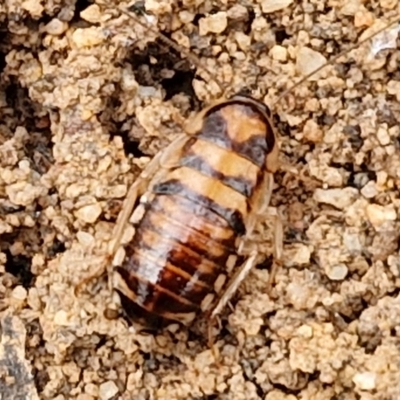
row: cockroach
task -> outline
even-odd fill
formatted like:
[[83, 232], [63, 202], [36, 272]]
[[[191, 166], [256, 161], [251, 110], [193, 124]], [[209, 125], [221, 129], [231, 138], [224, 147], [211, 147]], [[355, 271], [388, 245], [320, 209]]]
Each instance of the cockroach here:
[[[151, 326], [157, 326], [164, 321], [176, 321], [188, 327], [200, 313], [215, 318], [234, 294], [240, 284], [252, 268], [261, 260], [256, 248], [248, 245], [257, 220], [264, 217], [268, 210], [274, 182], [274, 174], [278, 169], [278, 148], [277, 137], [268, 107], [260, 101], [246, 95], [235, 95], [229, 98], [218, 101], [201, 111], [187, 127], [186, 131], [152, 159], [131, 187], [116, 225], [110, 252], [114, 259], [113, 276], [113, 287], [119, 292], [125, 311]], [[282, 228], [280, 219], [276, 217], [274, 248], [275, 262], [279, 263], [282, 251]], [[382, 29], [364, 40], [339, 54], [323, 66], [305, 77], [282, 95], [283, 97], [321, 69], [379, 33]], [[122, 248], [120, 244], [128, 219], [134, 228], [132, 239]], [[163, 36], [164, 42], [176, 48], [176, 44]], [[124, 13], [133, 17], [129, 12], [119, 9]], [[385, 29], [397, 22], [393, 20]], [[96, 275], [104, 271], [104, 266]], [[147, 25], [135, 18], [140, 24]]]
[[[125, 247], [125, 255], [121, 266], [116, 267], [117, 289], [121, 294], [125, 307], [147, 321], [161, 318], [189, 325], [200, 311], [215, 316], [229, 299], [245, 276], [254, 266], [259, 258], [257, 252], [245, 246], [245, 241], [251, 234], [257, 221], [267, 210], [273, 187], [273, 175], [278, 167], [278, 146], [269, 111], [263, 103], [242, 95], [236, 95], [229, 99], [220, 101], [203, 110], [190, 125], [190, 129], [154, 158], [145, 169], [143, 174], [133, 185], [120, 223], [121, 228], [134, 210], [130, 221], [136, 229], [133, 238]], [[239, 256], [243, 256], [247, 259], [239, 266]], [[276, 256], [281, 257], [278, 249]]]

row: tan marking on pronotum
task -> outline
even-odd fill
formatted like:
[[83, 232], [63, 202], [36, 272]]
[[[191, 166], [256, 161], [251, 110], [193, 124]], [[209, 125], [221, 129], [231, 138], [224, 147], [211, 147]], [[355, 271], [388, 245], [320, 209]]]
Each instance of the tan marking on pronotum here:
[[245, 112], [249, 108], [237, 106], [235, 107], [231, 107], [221, 108], [220, 113], [221, 111], [222, 117], [226, 120], [227, 128], [227, 133], [230, 138], [238, 143], [238, 144], [248, 142], [251, 138], [265, 135], [265, 124], [255, 112], [250, 114]]

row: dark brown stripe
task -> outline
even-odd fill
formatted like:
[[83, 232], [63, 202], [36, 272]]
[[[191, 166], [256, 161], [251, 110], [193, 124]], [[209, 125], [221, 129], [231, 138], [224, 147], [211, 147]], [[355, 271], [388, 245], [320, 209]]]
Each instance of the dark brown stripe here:
[[[183, 243], [169, 237], [162, 238], [162, 240], [160, 235], [160, 245], [158, 248], [150, 247], [138, 237], [138, 240], [133, 243], [126, 246], [126, 250], [128, 257], [132, 256], [138, 247], [142, 248], [151, 255], [160, 257], [160, 249], [165, 250], [165, 262], [169, 262], [189, 274], [192, 275], [199, 272], [198, 267], [201, 263], [205, 265], [209, 272], [205, 271], [201, 271], [204, 276], [204, 283], [208, 284], [212, 283], [215, 277], [214, 273], [215, 267], [224, 263], [227, 257], [225, 253], [222, 257], [213, 257], [210, 253], [196, 247], [190, 246], [191, 242], [187, 243]], [[161, 246], [165, 244], [168, 246]]]
[[213, 290], [213, 286], [205, 285], [203, 281], [194, 279], [192, 276], [184, 276], [172, 270], [175, 267], [164, 260], [158, 260], [156, 266], [153, 260], [147, 258], [148, 254], [145, 252], [141, 254], [136, 254], [130, 260], [132, 267], [140, 265], [140, 269], [136, 271], [129, 270], [130, 274], [140, 280], [147, 281], [144, 274], [140, 272], [146, 269], [157, 268], [159, 273], [157, 282], [148, 282], [148, 285], [177, 298], [181, 298], [186, 299], [189, 304], [196, 304], [200, 303], [206, 294]]
[[[193, 200], [179, 196], [169, 196], [169, 199], [173, 201], [175, 206], [172, 211], [168, 210], [169, 214], [166, 213], [165, 206], [161, 198], [157, 196], [154, 199], [149, 208], [149, 212], [148, 217], [149, 221], [153, 218], [150, 212], [160, 214], [162, 218], [167, 218], [169, 223], [180, 226], [184, 229], [187, 229], [188, 225], [182, 225], [181, 220], [183, 215], [185, 220], [189, 214], [191, 217], [190, 219], [193, 223], [195, 217], [202, 223], [198, 225], [201, 227], [207, 226], [212, 226], [218, 229], [227, 229], [231, 232], [231, 227], [224, 217], [217, 214], [204, 207], [197, 207], [193, 210]], [[219, 238], [218, 242], [222, 245], [233, 250], [235, 237], [232, 231], [231, 237], [224, 240]], [[205, 233], [197, 228], [192, 222], [189, 226], [194, 231], [200, 234]]]
[[[143, 219], [142, 224], [136, 231], [134, 239], [130, 244], [134, 246], [133, 249], [137, 248], [146, 247], [155, 252], [160, 253], [160, 249], [163, 242], [165, 240], [168, 247], [174, 248], [178, 244], [187, 248], [201, 257], [207, 258], [210, 262], [217, 263], [221, 263], [221, 256], [214, 256], [209, 250], [210, 246], [218, 247], [225, 253], [229, 254], [235, 252], [235, 238], [224, 240], [221, 239], [217, 240], [205, 235], [201, 232], [190, 227], [180, 224], [176, 221], [172, 220], [161, 228], [154, 226], [150, 219], [152, 217], [160, 219], [168, 219], [163, 215], [159, 215], [152, 213], [154, 215], [148, 215]], [[160, 237], [160, 241], [158, 243], [158, 250], [155, 250], [152, 245], [147, 243], [142, 234], [147, 230], [148, 230]], [[180, 232], [186, 231], [186, 239], [188, 236], [191, 240], [184, 240], [183, 236]], [[176, 225], [179, 229], [167, 229], [172, 225]], [[129, 248], [129, 244], [125, 247]], [[169, 251], [169, 249], [164, 250]]]
[[243, 195], [248, 198], [251, 196], [254, 189], [253, 183], [249, 180], [242, 176], [228, 176], [216, 170], [208, 163], [206, 159], [197, 155], [190, 151], [189, 154], [183, 158], [179, 165], [183, 166], [190, 167], [208, 176], [216, 179], [220, 181], [225, 185], [235, 190]]
[[[209, 210], [213, 212], [226, 220], [238, 236], [245, 235], [245, 227], [242, 215], [237, 210], [223, 207], [209, 198], [205, 196], [193, 191], [184, 185], [180, 181], [173, 179], [153, 186], [153, 192], [157, 194], [166, 195], [178, 195], [190, 200], [195, 204], [192, 205], [199, 205], [203, 207], [204, 211]], [[192, 213], [196, 208], [192, 206]]]
[[[182, 215], [194, 215], [200, 218], [204, 218], [207, 223], [219, 228], [230, 228], [229, 224], [224, 218], [217, 214], [204, 207], [196, 207], [196, 209], [193, 209], [193, 202], [191, 199], [180, 196], [171, 196], [173, 195], [167, 197], [173, 204], [172, 210], [168, 210], [169, 214], [168, 214], [172, 219], [176, 220], [180, 219]], [[165, 214], [165, 204], [161, 201], [160, 197], [156, 196], [151, 203], [148, 204], [148, 211], [151, 207], [152, 210], [160, 212], [161, 214]]]
[[[164, 304], [164, 307], [171, 311], [172, 302], [174, 301], [182, 306], [187, 307], [187, 311], [183, 312], [188, 312], [198, 307], [196, 303], [192, 302], [192, 298], [182, 297], [178, 291], [176, 292], [172, 291], [169, 286], [164, 284], [168, 281], [163, 279], [159, 282], [155, 283], [150, 282], [139, 273], [138, 274], [133, 266], [126, 268], [119, 268], [117, 269], [131, 290], [135, 292], [139, 304], [147, 308], [151, 304], [154, 299], [162, 294], [167, 295], [170, 303]], [[131, 265], [135, 260], [130, 260]], [[150, 268], [155, 267], [151, 263]], [[163, 268], [162, 272], [164, 272]]]

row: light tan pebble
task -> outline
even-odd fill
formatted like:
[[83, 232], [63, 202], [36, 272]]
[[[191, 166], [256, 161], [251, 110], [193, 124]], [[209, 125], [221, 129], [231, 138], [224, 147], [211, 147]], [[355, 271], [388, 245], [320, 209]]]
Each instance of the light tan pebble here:
[[92, 4], [82, 11], [80, 13], [80, 17], [85, 20], [91, 23], [96, 23], [100, 22], [102, 17], [102, 13], [99, 6], [96, 4]]
[[94, 236], [87, 232], [82, 231], [78, 231], [76, 235], [79, 242], [83, 247], [88, 248], [92, 247], [95, 243], [95, 239]]
[[108, 381], [101, 384], [99, 390], [99, 398], [102, 400], [108, 400], [115, 396], [119, 391], [118, 387], [117, 386], [114, 381]]
[[301, 336], [301, 337], [309, 339], [313, 337], [313, 329], [311, 326], [304, 324], [305, 325], [301, 325], [296, 331], [297, 336]]
[[309, 247], [305, 245], [301, 244], [294, 244], [294, 245], [286, 247], [283, 257], [285, 266], [289, 267], [293, 266], [306, 265], [310, 263], [311, 252]]
[[352, 379], [352, 380], [358, 389], [363, 390], [371, 390], [375, 389], [376, 385], [376, 374], [373, 372], [366, 371], [368, 372], [364, 372], [356, 373]]
[[348, 272], [348, 267], [344, 264], [337, 264], [333, 266], [329, 266], [325, 268], [326, 272], [326, 274], [329, 278], [330, 280], [337, 281], [342, 280], [347, 276]]
[[374, 198], [374, 197], [378, 195], [379, 191], [377, 190], [376, 183], [373, 181], [369, 181], [360, 191], [363, 196], [368, 199]]
[[386, 145], [390, 144], [391, 140], [388, 130], [382, 127], [379, 127], [377, 133], [377, 138], [379, 142], [382, 146], [386, 146]]
[[388, 176], [387, 172], [383, 171], [380, 171], [376, 173], [376, 182], [377, 186], [382, 187], [384, 187], [387, 182]]
[[94, 400], [97, 398], [85, 393], [80, 393], [82, 394], [78, 394], [77, 399], [78, 400]]
[[[7, 222], [11, 225], [15, 227], [19, 227], [20, 226], [20, 222], [18, 216], [16, 215], [8, 214], [10, 215], [6, 215], [6, 222]], [[16, 245], [16, 243], [15, 243], [11, 246], [15, 247]], [[18, 243], [20, 243], [19, 241]], [[17, 252], [16, 254], [18, 254]], [[20, 251], [19, 252], [20, 254]]]
[[86, 383], [84, 390], [87, 395], [93, 396], [97, 398], [99, 395], [99, 388], [96, 384], [92, 383], [88, 383], [87, 385]]
[[343, 242], [349, 252], [353, 254], [357, 254], [361, 253], [362, 249], [362, 244], [361, 246], [360, 240], [359, 233], [351, 230], [353, 228], [346, 228], [344, 233], [343, 234]]
[[250, 47], [251, 43], [251, 38], [247, 35], [241, 32], [235, 32], [235, 39], [239, 47], [242, 51], [245, 51]]
[[292, 1], [294, 0], [263, 0], [261, 4], [262, 11], [265, 13], [270, 13], [281, 10], [287, 7], [294, 2]]
[[29, 306], [32, 310], [37, 311], [41, 310], [42, 306], [41, 300], [40, 299], [39, 294], [37, 289], [33, 287], [29, 289], [27, 302]]
[[388, 94], [396, 96], [396, 100], [399, 101], [400, 101], [400, 81], [392, 80], [391, 80], [387, 83], [386, 88]]
[[319, 100], [314, 98], [315, 99], [310, 99], [306, 101], [305, 108], [306, 111], [316, 112], [319, 111], [320, 107], [320, 104]]
[[318, 143], [322, 141], [323, 137], [323, 133], [318, 124], [314, 121], [310, 119], [311, 120], [307, 120], [304, 126], [303, 131], [304, 138], [309, 141], [314, 143]]
[[199, 34], [202, 36], [207, 35], [207, 33], [222, 33], [226, 29], [228, 21], [226, 12], [221, 11], [214, 14], [208, 16], [199, 20]]
[[100, 204], [96, 203], [94, 204], [88, 205], [81, 208], [75, 212], [75, 216], [82, 221], [86, 223], [92, 224], [93, 223], [97, 220], [100, 215], [102, 211]]
[[145, 0], [145, 10], [153, 13], [157, 15], [169, 13], [173, 12], [172, 11], [171, 2], [167, 1], [153, 0]]
[[369, 221], [375, 227], [379, 227], [384, 223], [388, 221], [395, 221], [397, 217], [397, 213], [392, 204], [385, 206], [381, 206], [377, 204], [369, 204], [366, 209], [366, 213]]
[[179, 12], [179, 19], [182, 23], [187, 24], [191, 23], [194, 20], [195, 16], [196, 15], [186, 10], [184, 10]]
[[[320, 53], [314, 50], [307, 47], [302, 47], [298, 52], [296, 62], [296, 68], [299, 73], [304, 76], [309, 74], [314, 71], [321, 66], [327, 62], [326, 58]], [[318, 74], [313, 75], [315, 76], [308, 78], [311, 80], [318, 80]]]
[[13, 289], [12, 293], [12, 297], [16, 300], [23, 301], [27, 298], [27, 290], [22, 286], [17, 286]]
[[35, 199], [40, 196], [46, 194], [47, 190], [39, 185], [33, 185], [29, 183], [25, 182], [18, 182], [13, 184], [6, 187], [6, 193], [13, 204], [25, 206], [32, 204]]
[[100, 28], [94, 27], [88, 28], [79, 28], [75, 30], [72, 35], [72, 40], [75, 45], [79, 48], [88, 47], [92, 47], [98, 45], [103, 42], [105, 38], [105, 34]]
[[320, 203], [329, 204], [339, 209], [343, 209], [351, 205], [357, 198], [359, 194], [358, 190], [354, 188], [348, 187], [343, 189], [316, 189], [313, 196], [314, 200]]
[[247, 18], [248, 16], [248, 12], [247, 8], [240, 4], [235, 4], [235, 5], [228, 9], [227, 14], [228, 18], [234, 20], [243, 20]]
[[356, 28], [363, 27], [367, 27], [371, 26], [374, 22], [374, 17], [372, 13], [366, 10], [360, 10], [355, 13], [354, 18], [354, 25]]
[[347, 16], [354, 16], [356, 12], [362, 10], [360, 9], [364, 7], [362, 4], [361, 0], [350, 0], [343, 2], [343, 5], [340, 10], [342, 14], [346, 15]]
[[270, 51], [270, 55], [274, 60], [279, 61], [286, 62], [288, 58], [288, 53], [286, 48], [282, 46], [278, 45], [274, 45]]
[[257, 335], [260, 331], [261, 327], [263, 326], [264, 322], [262, 318], [256, 318], [246, 321], [246, 323], [243, 328], [246, 333], [247, 337], [249, 337]]
[[11, 233], [13, 229], [12, 226], [5, 222], [0, 220], [0, 235], [4, 233]]
[[397, 4], [398, 6], [398, 0], [380, 0], [379, 2], [381, 7], [385, 9], [394, 9]]
[[399, 277], [400, 275], [400, 257], [398, 256], [393, 255], [389, 255], [387, 262], [390, 268], [391, 273], [396, 277]]
[[63, 310], [58, 310], [54, 316], [54, 322], [56, 325], [63, 326], [67, 326], [69, 325], [67, 312]]
[[27, 227], [31, 227], [31, 228], [35, 226], [36, 222], [30, 215], [25, 215], [27, 216], [24, 216], [22, 225]]
[[63, 34], [68, 28], [68, 24], [65, 22], [61, 21], [57, 18], [54, 18], [45, 26], [45, 30], [48, 34], [56, 36]]
[[138, 369], [136, 372], [132, 373], [129, 374], [128, 377], [126, 385], [126, 389], [129, 391], [133, 391], [134, 390], [139, 386], [142, 381], [143, 377], [143, 371], [142, 369]]
[[41, 3], [40, 1], [34, 0], [24, 0], [21, 5], [22, 9], [26, 10], [31, 16], [32, 17], [41, 17], [44, 10], [44, 8]]
[[121, 83], [121, 88], [125, 91], [137, 92], [139, 85], [135, 78], [134, 74], [133, 74], [132, 70], [127, 67], [122, 70]]

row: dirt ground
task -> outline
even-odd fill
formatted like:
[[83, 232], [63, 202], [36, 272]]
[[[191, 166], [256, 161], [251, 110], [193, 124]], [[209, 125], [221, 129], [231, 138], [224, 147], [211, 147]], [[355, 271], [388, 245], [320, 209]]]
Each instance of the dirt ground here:
[[[96, 4], [83, 0], [3, 0], [0, 4], [0, 310], [1, 314], [0, 387], [1, 399], [97, 399], [296, 400], [400, 400], [400, 259], [399, 248], [400, 170], [400, 82], [398, 24], [347, 54], [278, 101], [281, 93], [311, 71], [400, 14], [397, 0], [253, 0], [239, 1], [147, 0], [133, 3], [104, 0]], [[284, 216], [284, 260], [271, 293], [266, 293], [270, 262], [258, 266], [242, 284], [230, 307], [223, 312], [215, 346], [220, 355], [217, 361], [203, 334], [174, 324], [155, 334], [137, 333], [121, 314], [110, 320], [103, 313], [119, 300], [109, 291], [106, 276], [92, 281], [75, 297], [74, 287], [104, 260], [117, 215], [130, 184], [151, 158], [179, 134], [188, 118], [222, 94], [220, 85], [227, 94], [246, 89], [271, 107], [279, 134], [282, 168], [277, 174], [272, 203]], [[160, 31], [197, 56], [203, 69], [156, 37]], [[257, 232], [261, 248], [268, 260], [271, 252], [269, 221], [260, 221]], [[118, 10], [117, 4], [135, 15], [153, 27], [150, 31]]]

